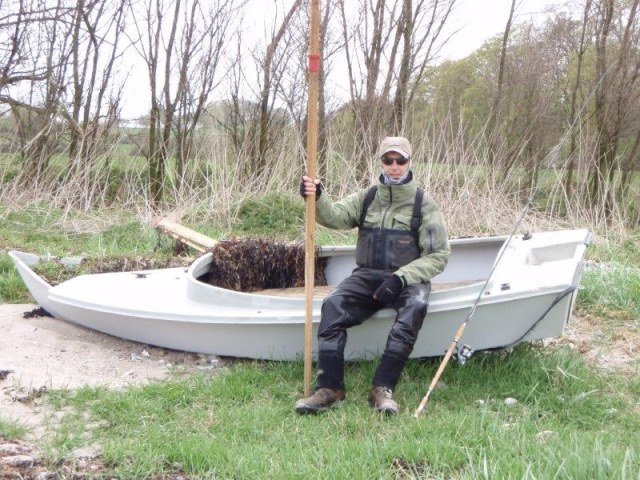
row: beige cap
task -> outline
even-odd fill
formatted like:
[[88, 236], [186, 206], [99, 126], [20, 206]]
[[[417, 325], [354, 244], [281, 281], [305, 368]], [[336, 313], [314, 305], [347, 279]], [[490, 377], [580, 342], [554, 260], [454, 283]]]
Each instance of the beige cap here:
[[412, 153], [411, 146], [408, 140], [404, 137], [386, 137], [380, 142], [379, 152], [379, 156], [382, 156], [386, 153], [392, 151], [399, 153], [405, 157], [410, 158]]

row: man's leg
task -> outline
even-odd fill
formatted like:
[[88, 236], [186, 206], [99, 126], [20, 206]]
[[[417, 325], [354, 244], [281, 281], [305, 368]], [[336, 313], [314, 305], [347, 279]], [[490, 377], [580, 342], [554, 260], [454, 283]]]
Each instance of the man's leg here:
[[382, 307], [372, 299], [373, 293], [381, 281], [380, 274], [369, 270], [357, 270], [342, 282], [331, 295], [324, 300], [321, 313], [321, 320], [318, 332], [318, 353], [316, 391], [312, 396], [298, 401], [295, 409], [300, 413], [312, 413], [326, 408], [337, 401], [344, 399], [344, 354], [347, 338], [347, 329], [361, 323]]
[[431, 286], [429, 282], [428, 284], [412, 284], [404, 289], [394, 304], [397, 313], [395, 321], [388, 336], [386, 346], [373, 380], [373, 389], [369, 400], [375, 408], [386, 413], [396, 413], [398, 408], [396, 402], [392, 400], [391, 395], [399, 380], [407, 360], [412, 351], [426, 314]]
[[318, 365], [317, 386], [344, 390], [344, 354], [347, 338], [347, 329], [360, 324], [382, 307], [371, 298], [380, 281], [379, 273], [364, 269], [355, 271], [352, 275], [346, 278], [322, 304], [321, 320], [318, 332]]

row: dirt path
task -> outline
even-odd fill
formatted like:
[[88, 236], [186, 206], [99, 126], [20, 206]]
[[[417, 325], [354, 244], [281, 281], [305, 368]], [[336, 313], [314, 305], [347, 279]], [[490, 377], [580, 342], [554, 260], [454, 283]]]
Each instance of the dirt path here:
[[117, 388], [143, 383], [153, 379], [163, 379], [180, 372], [214, 368], [218, 363], [214, 357], [171, 351], [117, 338], [49, 317], [23, 318], [23, 313], [33, 310], [35, 305], [17, 305], [1, 304], [0, 309], [0, 372], [11, 372], [0, 374], [0, 418], [16, 420], [35, 429], [33, 436], [37, 437], [44, 413], [38, 399], [46, 390], [100, 385]]

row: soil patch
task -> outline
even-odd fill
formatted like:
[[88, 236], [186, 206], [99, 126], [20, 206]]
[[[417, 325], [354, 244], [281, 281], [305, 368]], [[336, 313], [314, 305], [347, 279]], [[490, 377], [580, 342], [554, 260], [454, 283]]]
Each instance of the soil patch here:
[[176, 351], [151, 346], [114, 337], [50, 317], [39, 317], [23, 318], [23, 314], [34, 309], [34, 305], [16, 305], [2, 304], [0, 308], [0, 369], [3, 373], [0, 383], [0, 411], [3, 419], [11, 419], [35, 429], [34, 436], [38, 438], [39, 429], [47, 414], [41, 403], [41, 397], [49, 389], [72, 389], [84, 386], [105, 386], [111, 388], [122, 388], [171, 377], [181, 373], [213, 370], [222, 364], [216, 357]]
[[595, 316], [577, 311], [568, 323], [563, 336], [546, 340], [544, 345], [557, 346], [566, 346], [579, 352], [591, 364], [605, 371], [618, 372], [626, 374], [634, 374], [638, 370], [640, 354], [640, 332], [637, 327], [637, 321], [624, 322], [619, 328], [603, 328], [603, 320]]
[[[151, 346], [114, 337], [50, 317], [40, 316], [43, 312], [34, 311], [34, 305], [15, 305], [1, 304], [0, 309], [0, 418], [17, 422], [30, 428], [31, 432], [24, 442], [0, 438], [0, 479], [70, 479], [109, 478], [100, 476], [106, 468], [98, 449], [86, 449], [75, 452], [73, 456], [54, 465], [47, 464], [37, 446], [45, 433], [45, 424], [55, 422], [56, 416], [43, 402], [43, 397], [50, 389], [72, 389], [84, 386], [104, 386], [117, 389], [200, 371], [212, 372], [224, 365], [223, 361], [214, 356], [175, 351]], [[157, 477], [153, 480], [176, 480], [189, 478], [181, 473]]]

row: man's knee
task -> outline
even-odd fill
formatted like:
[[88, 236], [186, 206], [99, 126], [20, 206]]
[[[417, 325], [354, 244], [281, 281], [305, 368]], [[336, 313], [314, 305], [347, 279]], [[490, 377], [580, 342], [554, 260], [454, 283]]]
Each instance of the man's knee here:
[[340, 312], [340, 306], [341, 302], [337, 295], [330, 295], [325, 297], [322, 303], [321, 310], [322, 319], [335, 317], [339, 316]]
[[408, 295], [401, 307], [397, 309], [397, 316], [389, 334], [386, 348], [386, 352], [401, 357], [407, 358], [412, 351], [425, 318], [428, 306], [428, 297], [424, 295]]
[[320, 341], [330, 342], [341, 336], [344, 331], [355, 323], [350, 313], [343, 308], [343, 298], [340, 296], [332, 295], [324, 299], [321, 309], [321, 319], [318, 331], [318, 337]]
[[407, 358], [412, 351], [420, 329], [420, 325], [401, 323], [403, 322], [395, 322], [390, 331], [385, 351], [386, 353], [394, 355], [401, 358]]
[[421, 294], [413, 294], [413, 292], [407, 292], [407, 294], [402, 296], [399, 304], [396, 304], [398, 312], [406, 311], [412, 315], [420, 316], [424, 317], [426, 314], [428, 306], [428, 296]]

